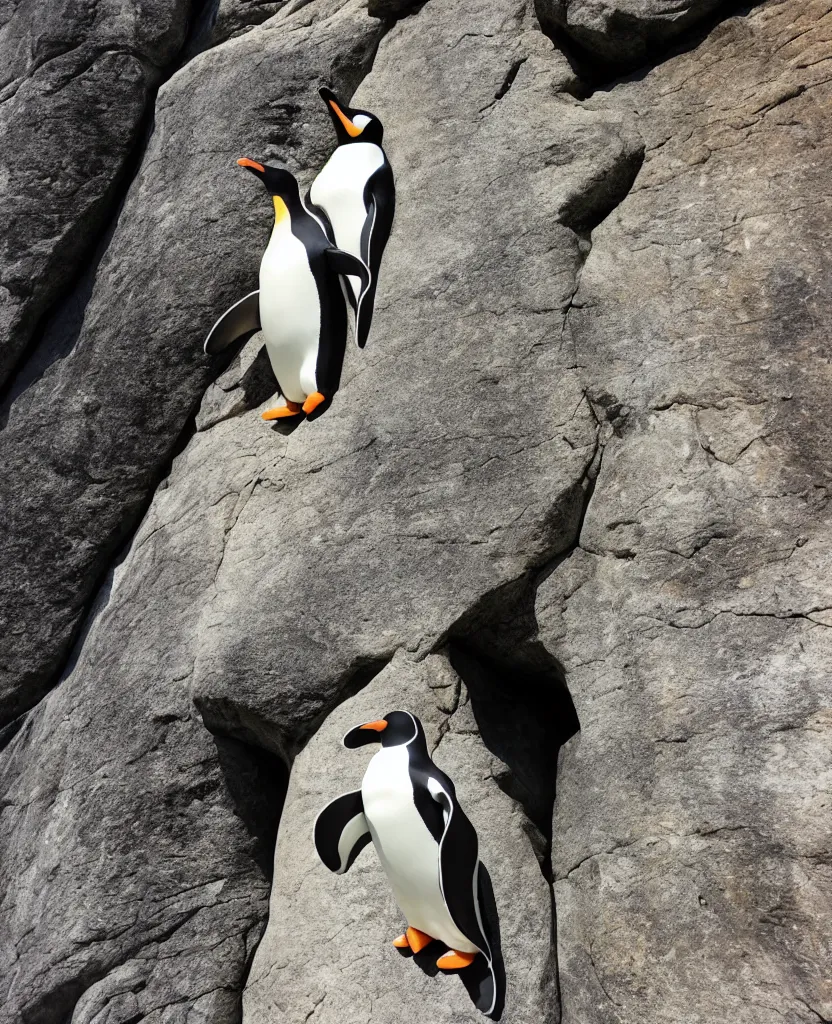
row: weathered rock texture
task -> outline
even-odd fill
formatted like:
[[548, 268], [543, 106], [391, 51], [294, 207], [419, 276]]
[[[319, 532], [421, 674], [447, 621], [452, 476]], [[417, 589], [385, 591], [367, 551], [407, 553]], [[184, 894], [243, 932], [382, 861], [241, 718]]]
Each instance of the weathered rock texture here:
[[268, 224], [249, 177], [235, 166], [235, 158], [254, 146], [265, 159], [281, 155], [299, 173], [323, 160], [330, 130], [321, 118], [314, 82], [331, 81], [348, 93], [368, 67], [381, 30], [359, 6], [339, 11], [324, 8], [316, 21], [305, 11], [282, 32], [280, 16], [261, 29], [195, 59], [160, 90], [151, 140], [105, 251], [91, 278], [52, 325], [37, 356], [39, 374], [12, 404], [0, 441], [0, 458], [6, 471], [0, 486], [8, 526], [0, 547], [0, 616], [7, 644], [0, 682], [0, 715], [5, 721], [34, 703], [57, 680], [83, 613], [119, 547], [133, 529], [216, 368], [202, 354], [201, 341], [219, 311], [251, 288]]
[[[662, 46], [654, 5], [633, 6], [635, 50], [600, 6], [560, 5], [572, 19], [595, 12], [577, 62], [545, 35], [526, 0], [439, 0], [388, 9], [400, 22], [374, 20], [359, 0], [298, 0], [282, 5], [210, 4], [194, 13], [164, 61], [185, 63], [159, 90], [152, 126], [125, 196], [115, 171], [62, 288], [77, 281], [13, 376], [4, 406], [0, 618], [3, 624], [0, 856], [0, 1020], [26, 1024], [312, 1022], [480, 1019], [458, 978], [429, 978], [388, 946], [400, 923], [371, 850], [341, 879], [317, 864], [308, 830], [317, 808], [358, 781], [367, 756], [336, 745], [346, 726], [400, 706], [420, 713], [479, 830], [499, 912], [507, 976], [506, 1021], [815, 1023], [832, 1017], [829, 790], [830, 460], [828, 110], [832, 61], [829, 4], [767, 3], [732, 16], [631, 79], [608, 83], [606, 48], [624, 65]], [[201, 339], [220, 311], [252, 287], [269, 224], [269, 202], [233, 161], [244, 154], [288, 165], [306, 184], [331, 149], [331, 125], [316, 93], [323, 82], [381, 116], [397, 178], [398, 207], [369, 347], [349, 354], [342, 388], [326, 417], [278, 433], [258, 418], [275, 387], [256, 338], [226, 365], [202, 356]], [[131, 101], [110, 92], [105, 129], [124, 142]], [[49, 261], [52, 250], [24, 232], [11, 242], [14, 261]], [[98, 164], [78, 162], [82, 188], [95, 188]], [[99, 38], [70, 11], [77, 38]], [[673, 24], [708, 13], [693, 4]]]
[[832, 590], [827, 565], [831, 529], [829, 307], [832, 291], [826, 230], [832, 211], [823, 183], [832, 154], [824, 124], [832, 93], [827, 6], [765, 5], [718, 28], [700, 46], [635, 81], [594, 96], [590, 106], [636, 108], [648, 155], [637, 183], [615, 212], [596, 232], [566, 329], [596, 408], [610, 421], [596, 488], [575, 551], [539, 589], [538, 614], [546, 644], [564, 665], [582, 728], [562, 759], [554, 833], [562, 996], [565, 1021], [635, 1020], [647, 1010], [651, 1020], [817, 1021], [832, 1016], [830, 977], [830, 773]]
[[0, 386], [5, 381], [53, 303], [78, 276], [79, 259], [90, 252], [113, 206], [117, 185], [139, 136], [148, 101], [185, 41], [190, 8], [189, 0], [156, 0], [130, 5], [112, 0], [68, 0], [60, 5], [21, 0], [0, 13], [0, 147], [3, 189], [0, 193], [0, 219], [4, 225], [0, 247]]
[[656, 53], [690, 27], [714, 12], [731, 6], [731, 0], [535, 0], [535, 8], [542, 28], [548, 33], [565, 38], [593, 57], [602, 58], [598, 71], [603, 74], [605, 65], [614, 67], [643, 61], [650, 53]]

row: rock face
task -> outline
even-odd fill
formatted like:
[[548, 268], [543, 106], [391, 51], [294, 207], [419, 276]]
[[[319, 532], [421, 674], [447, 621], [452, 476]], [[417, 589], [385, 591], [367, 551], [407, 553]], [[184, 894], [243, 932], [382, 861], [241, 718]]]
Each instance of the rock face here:
[[[497, 908], [506, 981], [504, 1021], [814, 1023], [832, 1017], [830, 831], [830, 446], [828, 133], [832, 16], [824, 3], [765, 3], [704, 28], [716, 4], [552, 4], [535, 12], [525, 0], [440, 0], [367, 9], [359, 0], [67, 8], [54, 43], [34, 2], [11, 9], [0, 32], [18, 88], [0, 108], [30, 151], [38, 138], [21, 103], [31, 88], [73, 144], [43, 130], [43, 161], [62, 148], [69, 197], [46, 217], [15, 169], [0, 188], [12, 215], [1, 269], [9, 288], [9, 387], [4, 403], [0, 620], [3, 624], [0, 834], [0, 1021], [28, 1024], [212, 1024], [481, 1019], [459, 977], [429, 976], [389, 946], [402, 925], [372, 849], [340, 878], [317, 862], [309, 832], [318, 809], [359, 782], [369, 753], [339, 747], [346, 728], [401, 706], [419, 714], [479, 833]], [[382, 118], [399, 201], [367, 350], [350, 352], [334, 406], [320, 420], [274, 431], [258, 417], [276, 389], [258, 337], [224, 363], [202, 356], [201, 339], [220, 312], [251, 288], [270, 221], [267, 198], [233, 163], [240, 154], [286, 165], [307, 184], [332, 148], [331, 125], [316, 90], [323, 83]], [[609, 70], [661, 52], [661, 62], [628, 80], [609, 81]], [[107, 168], [83, 155], [88, 132], [121, 154]], [[108, 90], [92, 74], [106, 60], [133, 63]], [[87, 54], [62, 88], [39, 80]], [[139, 126], [164, 77], [145, 146]]]
[[68, 0], [61, 4], [43, 4], [35, 0], [12, 3], [0, 16], [0, 147], [3, 159], [0, 216], [4, 225], [0, 258], [0, 385], [5, 381], [54, 302], [78, 276], [79, 260], [90, 253], [113, 208], [117, 185], [139, 137], [150, 96], [184, 44], [191, 5], [185, 0], [162, 0], [132, 5], [109, 0]]
[[[317, 76], [348, 92], [369, 65], [380, 29], [361, 9], [347, 8], [333, 16], [282, 34], [279, 17], [266, 27], [195, 59], [159, 91], [153, 134], [106, 250], [90, 277], [52, 325], [36, 358], [38, 375], [11, 404], [0, 444], [4, 468], [2, 500], [9, 519], [1, 545], [0, 612], [7, 643], [0, 685], [0, 714], [5, 722], [36, 702], [60, 674], [83, 614], [112, 559], [142, 513], [207, 385], [218, 370], [201, 353], [201, 340], [221, 311], [252, 288], [267, 223], [249, 176], [235, 166], [235, 158], [254, 144], [265, 158], [277, 150], [299, 172], [322, 159], [328, 141], [329, 127], [318, 117], [310, 129], [303, 127], [321, 105], [309, 83]], [[239, 113], [241, 96], [248, 97], [248, 114]], [[270, 61], [255, 60], [266, 49]]]
[[829, 72], [817, 55], [828, 50], [820, 8], [800, 13], [787, 4], [765, 6], [721, 26], [697, 48], [589, 102], [637, 109], [648, 153], [634, 189], [596, 233], [567, 324], [578, 362], [593, 368], [589, 396], [609, 422], [597, 484], [575, 551], [539, 589], [536, 607], [547, 647], [562, 662], [582, 727], [561, 760], [554, 832], [561, 982], [565, 1021], [651, 1020], [818, 1020], [831, 1016], [828, 912], [832, 883], [828, 810], [832, 588], [824, 566], [830, 542], [829, 406], [832, 383], [825, 315], [832, 291], [824, 230], [831, 208], [818, 194], [830, 155], [823, 111], [830, 98]]

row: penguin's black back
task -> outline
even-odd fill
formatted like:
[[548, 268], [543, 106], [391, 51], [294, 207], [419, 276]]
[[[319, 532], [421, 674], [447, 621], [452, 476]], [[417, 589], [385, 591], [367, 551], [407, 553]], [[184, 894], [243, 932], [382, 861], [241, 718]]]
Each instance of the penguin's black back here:
[[[320, 325], [318, 357], [316, 367], [316, 379], [319, 392], [331, 399], [339, 387], [346, 347], [348, 322], [346, 301], [340, 275], [333, 271], [326, 257], [326, 251], [333, 246], [320, 224], [299, 201], [290, 205], [291, 228], [293, 235], [299, 239], [306, 249], [310, 268], [316, 284], [320, 306]], [[326, 402], [317, 408], [308, 418], [313, 419], [325, 411], [330, 402]]]

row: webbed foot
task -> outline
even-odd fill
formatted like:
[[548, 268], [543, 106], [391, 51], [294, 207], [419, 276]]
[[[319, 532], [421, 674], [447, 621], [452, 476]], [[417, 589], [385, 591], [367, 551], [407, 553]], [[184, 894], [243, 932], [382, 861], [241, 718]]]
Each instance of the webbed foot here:
[[321, 393], [316, 391], [309, 395], [304, 402], [302, 408], [304, 413], [308, 415], [314, 411], [321, 404], [326, 401], [326, 397]]
[[412, 927], [408, 927], [404, 936], [413, 953], [418, 953], [434, 940], [432, 937], [421, 931]]
[[437, 960], [437, 966], [441, 969], [457, 969], [469, 966], [475, 959], [477, 953], [467, 953], [450, 950]]
[[285, 405], [275, 407], [265, 411], [261, 414], [263, 420], [268, 421], [299, 415], [302, 410], [302, 406], [298, 403], [292, 402], [287, 400]]

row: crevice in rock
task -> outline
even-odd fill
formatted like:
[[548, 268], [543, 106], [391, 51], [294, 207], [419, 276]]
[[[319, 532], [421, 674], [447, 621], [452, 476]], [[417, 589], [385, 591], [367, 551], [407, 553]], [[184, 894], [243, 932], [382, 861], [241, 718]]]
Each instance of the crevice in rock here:
[[214, 48], [233, 38], [237, 38], [267, 21], [286, 7], [289, 0], [255, 0], [226, 13], [226, 17], [220, 21], [221, 0], [205, 0], [198, 14], [194, 17], [189, 39], [183, 49], [179, 66], [182, 67], [199, 54]]
[[[528, 609], [524, 607], [503, 637], [495, 637], [494, 632], [451, 640], [449, 647], [451, 664], [465, 684], [484, 745], [507, 767], [495, 777], [495, 782], [505, 793], [522, 806], [531, 825], [529, 837], [547, 882], [552, 883], [552, 816], [556, 792], [557, 762], [559, 749], [580, 727], [562, 668], [533, 635], [510, 635], [515, 629], [525, 633], [521, 620], [530, 625]], [[526, 601], [533, 605], [533, 593], [530, 589]]]
[[503, 81], [494, 94], [494, 99], [478, 111], [481, 114], [490, 109], [497, 103], [507, 95], [522, 66], [529, 57], [525, 56], [517, 59], [512, 63], [503, 80]]
[[[616, 60], [591, 48], [561, 25], [541, 26], [541, 30], [550, 38], [563, 55], [584, 87], [583, 91], [574, 93], [577, 99], [588, 99], [597, 91], [609, 91], [619, 84], [641, 80], [655, 68], [669, 60], [697, 48], [719, 24], [734, 17], [745, 16], [760, 4], [763, 0], [732, 0], [722, 4], [712, 12], [695, 21], [677, 35], [665, 40], [646, 40], [643, 57], [632, 60], [622, 59]], [[638, 18], [629, 18], [619, 11], [618, 25], [623, 31], [631, 21], [633, 27], [630, 31], [638, 35], [642, 26]], [[615, 46], [615, 34], [609, 33], [607, 45]]]
[[278, 827], [288, 786], [289, 768], [281, 758], [261, 747], [248, 744], [231, 737], [215, 734], [214, 739], [219, 764], [236, 813], [251, 838], [251, 857], [265, 878], [272, 882], [274, 853]]
[[389, 22], [388, 29], [398, 22], [419, 14], [429, 0], [368, 0], [367, 14], [371, 17], [381, 19]]
[[636, 148], [623, 147], [622, 156], [611, 169], [599, 169], [586, 182], [583, 188], [568, 199], [559, 215], [560, 222], [573, 230], [584, 243], [584, 264], [591, 250], [591, 234], [623, 201], [632, 189], [645, 158], [645, 147], [643, 142]]
[[469, 691], [472, 709], [485, 744], [507, 767], [507, 773], [495, 781], [514, 799], [520, 803], [540, 836], [534, 840], [544, 875], [551, 881], [551, 826], [556, 787], [557, 758], [559, 749], [580, 727], [562, 667], [540, 640], [534, 606], [539, 583], [576, 547], [592, 495], [602, 449], [598, 442], [574, 491], [575, 505], [568, 537], [553, 536], [551, 553], [520, 577], [490, 591], [452, 625], [434, 649], [448, 648], [451, 663]]
[[[275, 847], [294, 758], [317, 731], [332, 709], [326, 709], [307, 722], [302, 736], [285, 737], [268, 723], [226, 702], [195, 702], [204, 724], [214, 737], [219, 764], [236, 811], [252, 840], [251, 857], [270, 884], [273, 880]], [[392, 661], [395, 652], [391, 652], [387, 657], [358, 659], [339, 691], [341, 703], [359, 692]], [[239, 983], [239, 1019], [242, 1019], [242, 1000], [256, 951], [269, 922], [265, 914], [257, 935], [252, 936]]]
[[[565, 340], [571, 310], [582, 307], [575, 299], [580, 288], [583, 272], [592, 250], [592, 233], [626, 198], [632, 190], [645, 159], [646, 149], [643, 140], [640, 146], [630, 149], [625, 147], [621, 159], [615, 166], [612, 173], [600, 173], [588, 182], [587, 187], [567, 201], [559, 216], [560, 221], [574, 232], [577, 238], [579, 262], [575, 273], [573, 287], [562, 308], [563, 318], [561, 332], [561, 342]], [[582, 368], [573, 338], [573, 361], [568, 368], [578, 370]]]
[[[482, 742], [504, 766], [494, 776], [495, 783], [523, 808], [526, 816], [526, 832], [549, 890], [551, 939], [555, 986], [560, 1000], [559, 971], [557, 965], [557, 917], [552, 856], [553, 840], [552, 827], [557, 789], [559, 750], [581, 728], [569, 690], [563, 667], [539, 640], [535, 606], [537, 587], [542, 575], [540, 570], [492, 593], [476, 610], [453, 626], [448, 638], [448, 653], [452, 666], [464, 682]], [[574, 546], [593, 490], [587, 482], [582, 508], [576, 526]]]
[[12, 720], [0, 728], [0, 754], [8, 746], [21, 730], [34, 709], [30, 709]]

